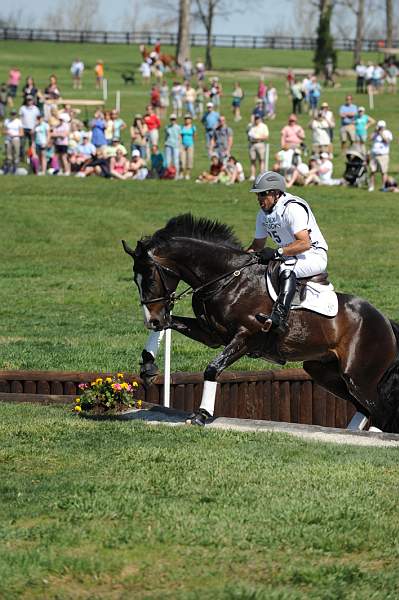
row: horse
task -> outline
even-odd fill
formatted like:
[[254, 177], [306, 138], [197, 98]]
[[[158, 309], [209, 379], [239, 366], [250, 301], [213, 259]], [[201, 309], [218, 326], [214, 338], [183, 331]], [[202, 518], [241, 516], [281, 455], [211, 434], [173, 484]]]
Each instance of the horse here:
[[[134, 251], [122, 240], [124, 251], [133, 258], [133, 277], [138, 289], [146, 327], [155, 334], [169, 328], [212, 348], [223, 346], [223, 350], [205, 367], [203, 395], [200, 408], [189, 419], [194, 425], [203, 425], [213, 418], [217, 379], [221, 372], [244, 355], [280, 364], [290, 361], [303, 361], [303, 367], [316, 383], [335, 395], [352, 403], [364, 421], [371, 417], [373, 425], [385, 432], [399, 432], [399, 325], [385, 317], [379, 310], [362, 298], [338, 292], [338, 314], [334, 317], [329, 317], [304, 309], [291, 310], [288, 322], [288, 331], [283, 333], [266, 332], [255, 316], [259, 313], [270, 314], [273, 304], [265, 280], [265, 268], [254, 254], [246, 252], [230, 227], [215, 221], [183, 214], [169, 220], [165, 227], [138, 241]], [[170, 314], [174, 304], [187, 294], [192, 294], [192, 306], [195, 317], [184, 317]], [[142, 375], [150, 380], [156, 374], [155, 353], [143, 350]], [[189, 287], [178, 294], [176, 290], [181, 280]]]
[[[172, 71], [176, 69], [179, 66], [174, 56], [167, 54], [161, 53], [159, 55], [159, 59], [162, 63], [165, 68], [169, 68]], [[151, 53], [143, 43], [139, 47], [140, 52], [144, 61], [151, 57]]]

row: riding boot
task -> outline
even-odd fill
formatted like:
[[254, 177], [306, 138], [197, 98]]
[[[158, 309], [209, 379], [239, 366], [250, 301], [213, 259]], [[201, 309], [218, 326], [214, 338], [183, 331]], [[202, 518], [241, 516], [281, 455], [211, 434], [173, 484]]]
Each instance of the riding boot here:
[[296, 288], [296, 277], [294, 272], [287, 269], [280, 273], [279, 282], [280, 287], [278, 296], [273, 308], [270, 316], [260, 313], [256, 315], [256, 319], [263, 324], [268, 324], [270, 329], [271, 329], [277, 333], [285, 334], [288, 328], [288, 324], [287, 323], [290, 309]]

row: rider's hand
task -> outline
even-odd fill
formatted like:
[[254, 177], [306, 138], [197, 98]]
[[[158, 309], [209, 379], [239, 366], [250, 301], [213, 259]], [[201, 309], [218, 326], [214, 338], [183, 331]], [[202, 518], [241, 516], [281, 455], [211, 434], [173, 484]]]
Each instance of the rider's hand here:
[[269, 247], [267, 247], [256, 253], [259, 259], [259, 263], [262, 264], [267, 264], [272, 260], [276, 259], [276, 250]]

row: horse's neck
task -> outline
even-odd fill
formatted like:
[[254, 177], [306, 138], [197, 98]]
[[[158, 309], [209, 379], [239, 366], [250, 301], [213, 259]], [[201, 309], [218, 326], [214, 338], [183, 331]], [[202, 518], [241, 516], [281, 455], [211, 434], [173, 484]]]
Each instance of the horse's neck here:
[[185, 242], [176, 243], [168, 257], [173, 260], [176, 268], [181, 275], [182, 280], [191, 285], [195, 286], [197, 285], [224, 274], [230, 270], [239, 267], [244, 261], [245, 255], [231, 248], [199, 240], [183, 241]]

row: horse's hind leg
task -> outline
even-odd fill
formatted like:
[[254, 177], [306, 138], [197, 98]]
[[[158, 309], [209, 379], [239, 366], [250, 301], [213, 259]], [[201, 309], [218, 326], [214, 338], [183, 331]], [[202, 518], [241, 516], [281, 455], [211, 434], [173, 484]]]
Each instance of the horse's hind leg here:
[[369, 413], [365, 407], [359, 403], [357, 399], [350, 393], [348, 386], [340, 371], [338, 361], [335, 359], [329, 362], [311, 361], [304, 361], [303, 366], [304, 370], [308, 373], [317, 384], [340, 398], [350, 402], [355, 406], [357, 412], [347, 427], [350, 429], [363, 429], [366, 424], [369, 417]]

